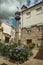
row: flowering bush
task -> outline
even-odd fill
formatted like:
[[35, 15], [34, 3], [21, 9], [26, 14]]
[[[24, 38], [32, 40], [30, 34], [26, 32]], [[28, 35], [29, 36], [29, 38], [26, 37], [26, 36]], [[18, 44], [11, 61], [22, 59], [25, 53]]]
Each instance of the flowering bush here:
[[16, 46], [18, 47], [13, 48], [10, 54], [10, 58], [11, 58], [17, 61], [22, 61], [26, 60], [28, 56], [30, 51], [28, 50], [30, 49], [20, 46]]
[[23, 50], [24, 48], [20, 46], [17, 46], [16, 48], [16, 52]]
[[14, 45], [4, 45], [3, 48], [1, 46], [2, 50], [2, 55], [7, 56], [11, 59], [18, 61], [23, 61], [27, 60], [28, 56], [28, 54], [29, 56], [31, 51], [25, 46], [23, 46], [16, 44], [12, 44]]

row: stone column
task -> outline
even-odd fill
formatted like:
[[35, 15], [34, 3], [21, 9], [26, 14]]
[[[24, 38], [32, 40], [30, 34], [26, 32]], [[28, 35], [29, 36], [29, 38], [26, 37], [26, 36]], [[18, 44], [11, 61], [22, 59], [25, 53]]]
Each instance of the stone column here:
[[19, 37], [19, 26], [20, 16], [20, 12], [17, 11], [15, 14], [16, 23], [16, 27], [15, 32], [16, 30], [15, 35], [15, 42], [18, 43]]

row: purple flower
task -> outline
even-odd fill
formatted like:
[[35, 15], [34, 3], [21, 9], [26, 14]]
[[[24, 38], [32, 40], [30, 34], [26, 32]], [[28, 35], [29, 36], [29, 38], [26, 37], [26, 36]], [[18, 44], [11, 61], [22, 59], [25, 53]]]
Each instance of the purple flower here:
[[18, 46], [17, 45], [16, 50], [20, 51], [24, 49], [22, 48], [24, 47]]

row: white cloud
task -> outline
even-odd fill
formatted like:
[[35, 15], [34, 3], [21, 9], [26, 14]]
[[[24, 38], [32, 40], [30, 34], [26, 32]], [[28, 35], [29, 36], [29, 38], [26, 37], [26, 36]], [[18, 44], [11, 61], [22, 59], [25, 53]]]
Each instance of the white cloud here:
[[[0, 18], [2, 17], [3, 18], [3, 16], [6, 17], [6, 15], [10, 16], [9, 15], [13, 16], [18, 9], [16, 8], [19, 7], [20, 10], [20, 4], [19, 1], [16, 0], [0, 0], [0, 5], [2, 6], [0, 7], [1, 9], [0, 9]], [[10, 14], [8, 15], [8, 14]], [[5, 13], [5, 14], [4, 14]]]
[[12, 11], [13, 12], [15, 10], [17, 10], [17, 5], [19, 8], [20, 5], [18, 1], [14, 0], [10, 1], [12, 0], [8, 0], [7, 4], [6, 2], [3, 2], [1, 5], [1, 9], [4, 10]]
[[34, 3], [34, 0], [31, 0], [31, 5], [35, 4]]
[[[20, 11], [20, 9], [21, 5], [25, 4], [26, 5], [27, 4], [27, 0], [0, 0], [0, 6], [1, 4], [0, 9], [1, 7], [0, 12], [0, 18], [3, 17], [1, 18], [5, 17], [9, 17], [9, 15], [12, 16], [14, 16], [15, 13], [18, 9], [17, 8], [18, 6]], [[33, 5], [34, 0], [31, 0], [31, 5]]]

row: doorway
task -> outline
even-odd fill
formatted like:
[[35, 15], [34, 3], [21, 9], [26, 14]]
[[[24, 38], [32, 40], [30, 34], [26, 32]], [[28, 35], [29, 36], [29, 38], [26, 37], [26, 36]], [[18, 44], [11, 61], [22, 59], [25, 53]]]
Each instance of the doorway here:
[[11, 39], [9, 37], [5, 37], [5, 43], [9, 43], [9, 39]]

